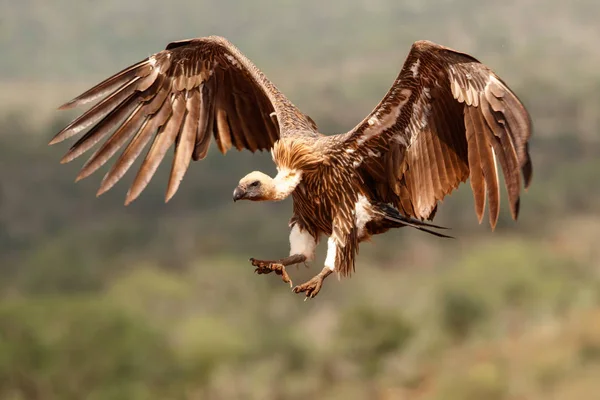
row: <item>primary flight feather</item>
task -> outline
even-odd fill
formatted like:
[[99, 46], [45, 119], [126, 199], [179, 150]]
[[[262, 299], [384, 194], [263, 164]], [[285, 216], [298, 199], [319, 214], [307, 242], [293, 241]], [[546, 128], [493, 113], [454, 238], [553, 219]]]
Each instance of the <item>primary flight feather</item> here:
[[64, 156], [62, 162], [72, 161], [109, 136], [86, 162], [76, 179], [82, 179], [93, 173], [124, 147], [121, 153], [101, 182], [98, 194], [106, 192], [124, 175], [147, 145], [152, 142], [126, 196], [126, 205], [136, 199], [145, 188], [169, 149], [174, 146], [174, 155], [166, 195], [167, 201], [175, 194], [190, 163], [206, 156], [212, 137], [223, 155], [230, 149], [271, 150], [278, 172], [274, 178], [255, 170], [241, 179], [233, 194], [233, 200], [276, 201], [293, 196], [293, 214], [290, 224], [290, 256], [272, 261], [251, 259], [259, 274], [275, 272], [291, 284], [285, 266], [313, 260], [316, 247], [322, 235], [328, 236], [328, 247], [324, 269], [312, 279], [293, 289], [313, 298], [319, 291], [325, 278], [333, 272], [346, 276], [353, 272], [359, 243], [392, 228], [409, 226], [440, 236], [444, 235], [430, 228], [442, 228], [423, 221], [433, 219], [439, 202], [468, 178], [474, 195], [476, 215], [481, 223], [487, 198], [490, 224], [494, 229], [498, 219], [500, 199], [498, 163], [503, 173], [512, 217], [518, 219], [520, 188], [530, 185], [532, 169], [528, 146], [532, 128], [528, 112], [514, 93], [492, 70], [469, 55], [426, 41], [415, 42], [394, 84], [376, 108], [360, 123], [348, 133], [327, 136], [319, 133], [313, 120], [299, 110], [234, 46], [224, 38], [213, 36], [170, 43], [164, 50], [110, 77], [61, 107], [65, 109], [97, 101], [95, 105], [59, 132], [50, 143], [54, 144], [86, 131]]

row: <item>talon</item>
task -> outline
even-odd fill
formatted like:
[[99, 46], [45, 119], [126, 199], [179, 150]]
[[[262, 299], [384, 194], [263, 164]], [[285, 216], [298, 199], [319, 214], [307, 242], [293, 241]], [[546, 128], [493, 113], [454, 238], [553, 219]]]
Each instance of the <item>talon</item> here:
[[270, 269], [276, 272], [277, 275], [282, 275], [282, 279], [285, 283], [289, 283], [291, 287], [292, 286], [292, 282], [286, 270], [284, 265], [279, 263], [274, 263], [270, 265]]
[[322, 286], [324, 278], [322, 275], [317, 275], [302, 285], [297, 286], [293, 289], [294, 293], [298, 293], [305, 292], [305, 300], [310, 298], [314, 298], [319, 292]]
[[268, 265], [270, 264], [270, 263], [260, 260], [258, 260], [254, 258], [250, 258], [249, 260], [253, 266], [261, 268], [261, 267], [263, 268]]
[[257, 260], [253, 258], [250, 258], [250, 261], [255, 268], [254, 272], [260, 275], [263, 274], [268, 274], [274, 272], [282, 277], [283, 282], [291, 284], [290, 285], [291, 288], [293, 284], [283, 264], [271, 261], [267, 261]]

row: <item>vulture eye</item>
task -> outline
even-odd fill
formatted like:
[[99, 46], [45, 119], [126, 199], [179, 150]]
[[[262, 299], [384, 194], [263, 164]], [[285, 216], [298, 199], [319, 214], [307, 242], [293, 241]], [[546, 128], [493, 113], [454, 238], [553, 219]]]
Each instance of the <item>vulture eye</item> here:
[[260, 186], [260, 181], [255, 181], [251, 183], [250, 186], [251, 187], [256, 187]]

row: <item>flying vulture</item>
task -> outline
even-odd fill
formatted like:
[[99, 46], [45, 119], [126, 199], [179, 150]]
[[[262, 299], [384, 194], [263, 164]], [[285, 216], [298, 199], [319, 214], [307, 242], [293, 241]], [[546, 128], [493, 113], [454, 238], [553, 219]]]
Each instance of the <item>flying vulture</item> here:
[[310, 298], [318, 294], [326, 277], [335, 271], [342, 277], [353, 273], [359, 243], [392, 228], [409, 226], [442, 236], [431, 228], [442, 228], [423, 221], [433, 219], [438, 202], [469, 178], [478, 219], [481, 224], [487, 197], [490, 225], [494, 230], [499, 214], [500, 187], [497, 164], [503, 171], [512, 219], [518, 219], [521, 179], [527, 188], [533, 172], [527, 145], [532, 131], [529, 114], [515, 94], [492, 70], [471, 56], [428, 41], [418, 41], [413, 44], [400, 73], [388, 93], [369, 115], [349, 132], [335, 135], [322, 135], [311, 118], [297, 109], [254, 64], [225, 38], [212, 36], [170, 43], [165, 49], [117, 73], [59, 108], [66, 109], [99, 100], [95, 105], [59, 132], [49, 144], [57, 143], [87, 130], [68, 151], [61, 162], [69, 162], [83, 154], [104, 138], [108, 137], [84, 165], [76, 180], [87, 177], [108, 161], [122, 147], [126, 147], [101, 182], [98, 195], [107, 191], [123, 176], [148, 143], [152, 143], [127, 194], [125, 204], [132, 202], [143, 191], [170, 147], [174, 146], [174, 157], [166, 194], [166, 202], [174, 195], [191, 161], [205, 159], [212, 137], [223, 155], [230, 149], [270, 150], [278, 172], [274, 178], [256, 170], [242, 178], [233, 192], [233, 200], [280, 201], [291, 195], [293, 199], [293, 215], [290, 222], [290, 256], [272, 261], [250, 259], [258, 274], [275, 272], [291, 285], [285, 266], [312, 261], [321, 236], [328, 236], [327, 253], [322, 272], [293, 290]]

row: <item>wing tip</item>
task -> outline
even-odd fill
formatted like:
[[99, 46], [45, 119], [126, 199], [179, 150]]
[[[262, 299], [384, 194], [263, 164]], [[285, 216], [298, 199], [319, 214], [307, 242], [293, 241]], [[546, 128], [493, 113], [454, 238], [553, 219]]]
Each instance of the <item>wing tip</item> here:
[[51, 146], [58, 143], [62, 142], [71, 136], [72, 136], [70, 133], [71, 129], [69, 127], [64, 129], [59, 132], [49, 141], [48, 145]]
[[529, 157], [522, 168], [522, 170], [524, 181], [524, 185], [525, 189], [528, 189], [531, 183], [533, 170], [531, 160]]
[[170, 184], [165, 195], [165, 204], [167, 204], [173, 197], [177, 191], [177, 187], [172, 188]]
[[56, 109], [59, 110], [61, 110], [60, 111], [72, 109], [78, 106], [78, 102], [77, 99], [73, 99], [63, 104]]
[[516, 201], [513, 203], [512, 203], [510, 208], [511, 212], [512, 219], [515, 221], [517, 221], [519, 216], [520, 206], [520, 197], [517, 197]]
[[497, 216], [494, 218], [491, 213], [490, 216], [490, 227], [492, 230], [493, 233], [496, 229], [496, 225], [498, 225], [498, 216]]
[[75, 182], [77, 182], [88, 177], [89, 176], [97, 170], [97, 168], [94, 168], [92, 163], [88, 160], [88, 162], [82, 167], [77, 176]]
[[84, 172], [82, 170], [76, 177], [74, 182], [76, 183], [80, 181], [86, 177], [88, 177], [82, 173]]
[[127, 206], [137, 199], [146, 187], [149, 181], [144, 181], [144, 176], [141, 169], [137, 175], [127, 193], [124, 205]]
[[489, 220], [492, 232], [495, 231], [499, 218], [500, 210], [499, 204], [497, 204], [494, 208], [489, 210]]
[[128, 206], [130, 204], [138, 197], [139, 193], [135, 193], [130, 189], [127, 193], [126, 198], [124, 202], [124, 206]]
[[74, 157], [74, 153], [73, 150], [75, 149], [70, 149], [68, 152], [63, 155], [63, 157], [59, 160], [60, 164], [66, 164], [72, 161], [76, 158], [77, 158], [76, 154]]
[[[165, 204], [169, 202], [174, 196], [178, 190], [183, 179], [183, 174], [176, 174], [177, 168], [176, 170], [174, 165], [167, 186], [167, 189], [165, 195]], [[186, 167], [183, 171], [185, 174]]]
[[477, 214], [478, 224], [481, 225], [483, 220], [483, 213], [477, 212]]
[[481, 193], [478, 193], [474, 191], [473, 194], [474, 194], [475, 210], [478, 221], [478, 222], [481, 226], [482, 223], [485, 211], [485, 207], [486, 199], [485, 192]]
[[110, 190], [111, 186], [107, 186], [103, 181], [98, 189], [96, 193], [96, 197], [99, 197], [105, 193], [109, 190]]

